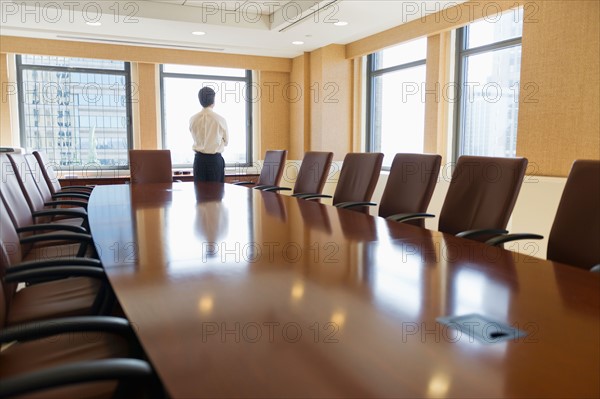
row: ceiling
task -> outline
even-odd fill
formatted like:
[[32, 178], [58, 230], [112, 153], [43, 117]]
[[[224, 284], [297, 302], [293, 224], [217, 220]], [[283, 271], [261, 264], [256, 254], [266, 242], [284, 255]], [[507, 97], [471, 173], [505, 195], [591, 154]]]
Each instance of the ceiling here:
[[[7, 2], [2, 0], [0, 35], [109, 43], [129, 45], [162, 47], [227, 53], [285, 57], [294, 57], [330, 44], [346, 44], [373, 34], [447, 8], [464, 1], [344, 0], [240, 0], [236, 1], [162, 0], [118, 1], [31, 1]], [[347, 22], [346, 26], [336, 26], [339, 21]], [[205, 33], [199, 36], [191, 33], [199, 31]], [[303, 42], [297, 46], [291, 42]]]

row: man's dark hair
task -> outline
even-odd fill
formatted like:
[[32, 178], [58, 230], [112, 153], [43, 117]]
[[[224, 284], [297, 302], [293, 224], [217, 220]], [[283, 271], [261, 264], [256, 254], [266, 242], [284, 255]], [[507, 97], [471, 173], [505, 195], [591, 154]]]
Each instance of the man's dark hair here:
[[208, 87], [204, 87], [199, 91], [198, 96], [201, 105], [205, 108], [210, 106], [214, 104], [215, 100], [215, 96], [216, 94], [214, 90], [212, 88]]

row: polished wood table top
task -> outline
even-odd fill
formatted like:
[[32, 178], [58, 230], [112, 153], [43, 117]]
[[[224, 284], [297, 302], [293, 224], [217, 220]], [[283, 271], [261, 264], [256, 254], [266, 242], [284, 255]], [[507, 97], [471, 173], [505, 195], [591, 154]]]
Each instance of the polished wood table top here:
[[[419, 228], [274, 193], [266, 193], [244, 187], [214, 183], [177, 183], [170, 185], [100, 186], [93, 191], [88, 210], [92, 233], [111, 284], [140, 341], [169, 394], [174, 398], [253, 398], [422, 397], [483, 398], [600, 397], [600, 275]], [[439, 317], [476, 313], [516, 327], [529, 334], [516, 340], [484, 343], [435, 321]]]

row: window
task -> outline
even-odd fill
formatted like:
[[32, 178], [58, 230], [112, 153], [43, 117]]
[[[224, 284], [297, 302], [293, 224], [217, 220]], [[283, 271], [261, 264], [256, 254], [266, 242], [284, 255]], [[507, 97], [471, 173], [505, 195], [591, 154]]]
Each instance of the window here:
[[424, 38], [396, 46], [368, 56], [367, 81], [368, 98], [367, 103], [367, 151], [381, 152], [385, 154], [383, 167], [389, 168], [395, 154], [400, 152], [419, 153], [423, 152], [424, 138], [424, 120], [425, 104], [423, 99], [426, 76], [426, 64], [427, 40]]
[[44, 152], [55, 165], [75, 167], [88, 167], [92, 165], [97, 167], [114, 168], [127, 166], [127, 152], [130, 147], [131, 137], [130, 67], [128, 63], [116, 61], [29, 55], [18, 55], [17, 66], [20, 98], [19, 103], [21, 145], [29, 150], [39, 150]]
[[458, 82], [460, 89], [456, 118], [457, 131], [455, 152], [457, 156], [464, 155], [473, 155], [507, 157], [516, 157], [516, 151], [521, 51], [522, 21], [522, 9], [515, 9], [494, 20], [485, 19], [458, 30]]
[[162, 121], [163, 147], [171, 150], [173, 165], [178, 166], [192, 166], [194, 158], [194, 153], [192, 149], [193, 142], [189, 129], [189, 121], [192, 115], [202, 110], [198, 98], [198, 91], [203, 87], [208, 86], [214, 89], [216, 93], [215, 104], [215, 111], [226, 119], [230, 136], [229, 143], [224, 152], [223, 156], [227, 165], [247, 165], [251, 163], [251, 134], [252, 128], [251, 117], [252, 113], [251, 102], [251, 71], [239, 69], [172, 65], [161, 65]]

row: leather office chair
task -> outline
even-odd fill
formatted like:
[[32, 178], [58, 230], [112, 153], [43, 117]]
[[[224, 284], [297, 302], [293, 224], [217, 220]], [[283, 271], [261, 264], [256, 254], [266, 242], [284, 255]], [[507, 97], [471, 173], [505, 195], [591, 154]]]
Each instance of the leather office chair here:
[[[302, 161], [293, 190], [293, 196], [299, 197], [304, 195], [313, 194], [321, 194], [327, 178], [331, 165], [333, 156], [333, 152], [318, 152], [306, 152]], [[285, 187], [272, 187], [264, 189], [264, 191], [288, 191], [292, 189]]]
[[74, 317], [54, 319], [10, 326], [6, 325], [9, 307], [3, 291], [3, 287], [0, 283], [0, 345], [12, 344], [0, 351], [0, 397], [5, 398], [31, 394], [36, 398], [95, 398], [138, 397], [137, 393], [149, 385], [155, 385], [152, 368], [144, 361], [131, 358], [141, 355], [129, 324], [126, 320], [113, 317]]
[[39, 164], [40, 170], [49, 189], [53, 196], [54, 195], [63, 192], [72, 191], [89, 195], [93, 189], [93, 186], [71, 186], [61, 187], [58, 177], [52, 165], [46, 157], [45, 153], [38, 151], [33, 151], [33, 154]]
[[[0, 166], [2, 170], [0, 182], [0, 195], [5, 202], [8, 213], [17, 230], [21, 234], [27, 234], [31, 232], [52, 231], [67, 231], [75, 233], [85, 233], [87, 226], [87, 214], [84, 210], [68, 208], [46, 209], [40, 194], [32, 179], [27, 179], [31, 185], [27, 188], [22, 181], [18, 171], [6, 154], [0, 154]], [[53, 217], [64, 217], [73, 219], [60, 220], [61, 223], [45, 223]], [[29, 189], [34, 195], [30, 198], [24, 193]]]
[[[527, 158], [506, 158], [471, 156], [461, 156], [458, 160], [440, 213], [438, 229], [439, 231], [483, 242], [495, 236], [508, 233], [505, 229], [511, 215], [522, 184], [527, 165]], [[425, 217], [434, 217], [434, 215], [426, 214], [416, 216]]]
[[147, 183], [173, 183], [173, 178], [171, 156], [170, 150], [129, 150], [129, 164], [132, 184]]
[[270, 150], [265, 152], [265, 157], [259, 178], [256, 182], [237, 182], [233, 185], [254, 185], [253, 188], [258, 189], [264, 189], [278, 186], [282, 177], [285, 165], [287, 154], [287, 150]]
[[[47, 183], [43, 171], [43, 167], [38, 160], [38, 158], [33, 154], [23, 154], [22, 157], [26, 162], [25, 168], [27, 168], [30, 175], [36, 184], [45, 202], [63, 199], [75, 199], [87, 203], [91, 193], [91, 189], [88, 190], [84, 189], [74, 189], [60, 190], [57, 192], [53, 193]], [[77, 187], [88, 187], [86, 186], [74, 186]]]
[[[600, 190], [600, 161], [592, 160], [576, 160], [573, 164], [563, 191], [548, 240], [547, 259], [596, 272], [600, 272], [600, 250], [598, 246], [600, 239]], [[487, 241], [492, 245], [498, 245], [508, 242], [521, 239], [542, 239], [542, 236], [534, 234], [510, 234]]]
[[[23, 247], [23, 243], [44, 236], [32, 236], [21, 240], [8, 217], [4, 201], [0, 201], [0, 278], [3, 282], [6, 299], [14, 310], [7, 319], [6, 324], [12, 324], [55, 317], [89, 314], [105, 314], [112, 308], [113, 297], [110, 293], [101, 264], [98, 260], [87, 258], [64, 258], [56, 256], [50, 259], [40, 256], [31, 256], [32, 253]], [[16, 284], [22, 282], [32, 284], [16, 292]], [[55, 236], [43, 237], [51, 241]], [[46, 282], [50, 280], [58, 281]]]
[[[350, 153], [345, 156], [337, 185], [333, 197], [333, 205], [337, 207], [368, 213], [368, 206], [376, 205], [368, 201], [370, 201], [378, 180], [384, 155], [381, 153]], [[300, 198], [308, 199], [325, 198], [331, 198], [331, 196], [321, 194], [317, 195], [300, 196]]]
[[[399, 221], [402, 214], [421, 214], [426, 212], [435, 188], [441, 165], [441, 156], [429, 154], [397, 154], [393, 160], [388, 178], [381, 200], [378, 216]], [[424, 228], [423, 218], [402, 220], [408, 223]]]
[[[13, 170], [32, 213], [48, 208], [52, 208], [65, 205], [78, 208], [70, 208], [71, 210], [76, 209], [86, 214], [88, 195], [82, 194], [72, 193], [64, 195], [66, 193], [56, 194], [55, 199], [44, 182], [42, 186], [40, 179], [41, 177], [37, 170], [31, 167], [31, 162], [36, 158], [30, 154], [8, 154], [7, 156], [10, 160], [14, 169]], [[84, 220], [72, 221], [76, 224], [81, 225]]]

